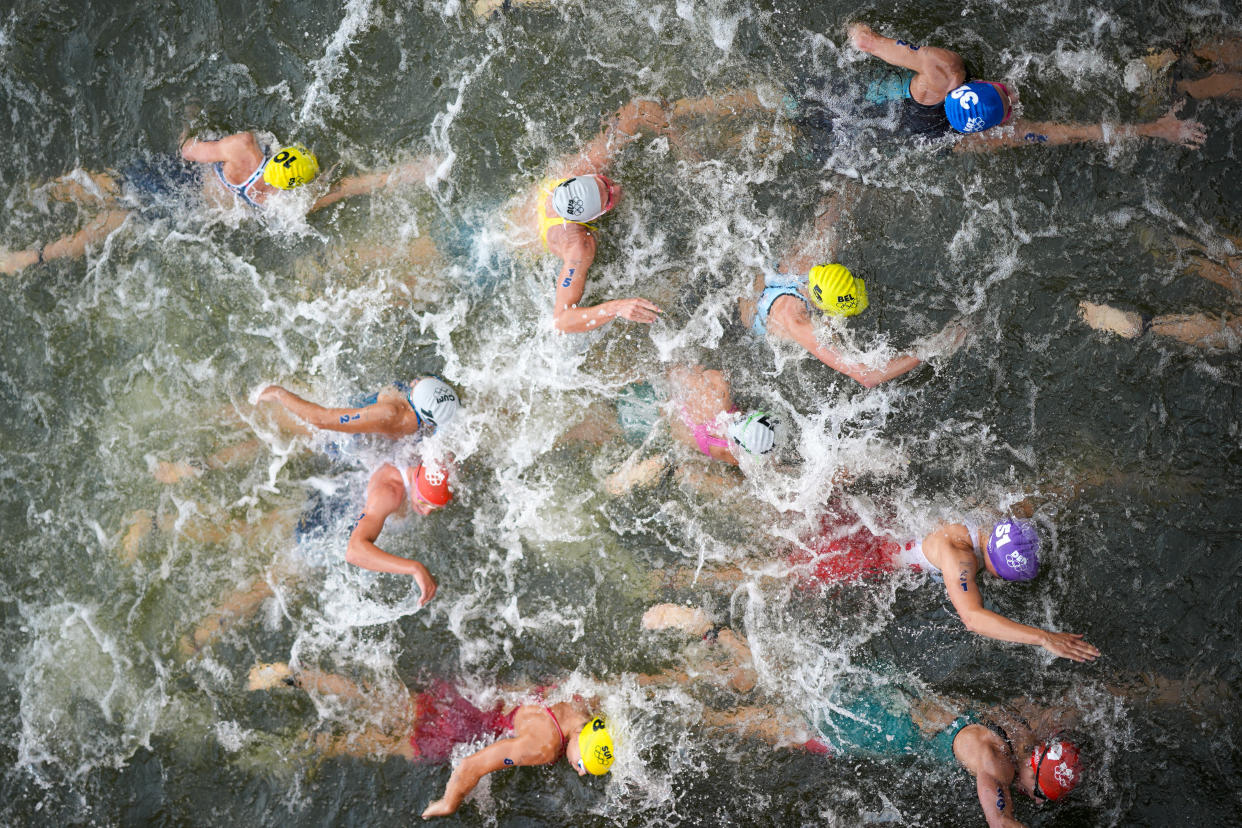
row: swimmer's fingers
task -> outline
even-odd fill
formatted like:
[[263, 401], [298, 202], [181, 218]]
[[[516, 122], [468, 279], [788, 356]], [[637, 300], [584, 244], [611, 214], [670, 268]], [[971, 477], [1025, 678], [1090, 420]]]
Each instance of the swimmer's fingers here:
[[415, 560], [415, 569], [412, 574], [422, 594], [419, 603], [420, 608], [424, 606], [431, 601], [437, 590], [437, 584], [426, 567]]
[[661, 309], [648, 300], [639, 297], [618, 300], [614, 310], [617, 316], [632, 321], [648, 324], [653, 323], [657, 319]]
[[1084, 662], [1092, 660], [1099, 656], [1100, 652], [1096, 647], [1085, 641], [1083, 634], [1061, 633], [1049, 633], [1047, 641], [1043, 647], [1058, 657], [1066, 658], [1078, 662]]
[[1181, 121], [1181, 130], [1180, 143], [1184, 146], [1196, 149], [1200, 148], [1206, 140], [1207, 136], [1207, 131], [1202, 123], [1194, 120]]
[[271, 385], [263, 389], [258, 396], [256, 402], [279, 402], [280, 394], [285, 390], [277, 385]]

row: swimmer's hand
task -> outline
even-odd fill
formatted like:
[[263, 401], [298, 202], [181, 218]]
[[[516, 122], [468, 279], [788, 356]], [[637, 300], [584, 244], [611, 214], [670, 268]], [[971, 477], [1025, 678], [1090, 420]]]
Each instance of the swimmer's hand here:
[[419, 604], [419, 609], [432, 600], [437, 590], [437, 584], [427, 568], [418, 561], [411, 561], [413, 570], [411, 573], [422, 594]]
[[454, 811], [446, 802], [444, 798], [431, 802], [421, 815], [423, 819], [429, 819], [434, 817], [451, 815]]
[[263, 389], [257, 397], [257, 402], [271, 402], [280, 403], [282, 395], [287, 394], [287, 390], [277, 385], [270, 385]]
[[1177, 116], [1185, 103], [1184, 99], [1175, 103], [1163, 117], [1156, 121], [1138, 126], [1141, 135], [1162, 139], [1188, 148], [1199, 149], [1206, 140], [1207, 132], [1203, 124], [1195, 120], [1179, 120]]
[[1056, 656], [1079, 662], [1084, 662], [1093, 660], [1099, 656], [1100, 652], [1097, 648], [1085, 641], [1082, 634], [1065, 633], [1045, 631], [1043, 640], [1040, 646]]
[[867, 24], [861, 23], [853, 23], [848, 27], [847, 32], [853, 46], [863, 52], [870, 53], [873, 51], [875, 42], [875, 33]]
[[661, 312], [660, 308], [650, 301], [643, 298], [636, 297], [624, 299], [611, 300], [605, 304], [614, 317], [647, 324], [653, 323]]

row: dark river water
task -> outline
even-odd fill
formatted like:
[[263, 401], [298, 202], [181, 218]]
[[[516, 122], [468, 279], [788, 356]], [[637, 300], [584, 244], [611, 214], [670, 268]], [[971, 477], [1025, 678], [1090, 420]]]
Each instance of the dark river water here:
[[[0, 278], [0, 533], [7, 541], [0, 563], [0, 822], [10, 825], [406, 825], [442, 790], [450, 769], [385, 758], [319, 757], [311, 738], [361, 727], [358, 711], [299, 692], [249, 693], [246, 674], [257, 661], [296, 661], [363, 681], [379, 699], [444, 677], [475, 693], [540, 685], [597, 695], [617, 734], [619, 759], [610, 776], [580, 781], [565, 765], [497, 774], [450, 825], [983, 825], [973, 782], [961, 767], [809, 755], [703, 726], [704, 709], [765, 704], [812, 719], [844, 677], [882, 678], [983, 706], [1019, 696], [1081, 710], [1087, 781], [1059, 806], [1017, 805], [1029, 825], [1242, 825], [1238, 703], [1242, 617], [1242, 371], [1234, 349], [1201, 350], [1156, 337], [1126, 340], [1089, 329], [1076, 315], [1084, 299], [1147, 313], [1232, 313], [1238, 296], [1194, 272], [1239, 252], [1238, 100], [1191, 101], [1184, 111], [1210, 132], [1199, 151], [1147, 140], [972, 154], [894, 144], [847, 100], [879, 65], [847, 47], [848, 22], [958, 50], [979, 73], [1018, 86], [1027, 119], [1120, 123], [1157, 118], [1176, 96], [1136, 70], [1149, 48], [1184, 50], [1241, 29], [1235, 4], [1150, 2], [778, 3], [729, 0], [537, 4], [481, 19], [461, 0], [188, 0], [184, 3], [7, 0], [0, 9], [0, 246], [19, 250], [77, 230], [94, 208], [51, 199], [45, 181], [171, 154], [184, 128], [209, 136], [250, 129], [314, 147], [329, 178], [435, 156], [435, 186], [395, 186], [306, 217], [287, 209], [260, 223], [239, 210], [198, 208], [132, 217], [84, 259], [55, 261]], [[783, 91], [815, 78], [843, 91], [841, 138], [814, 152], [776, 112], [688, 122], [683, 146], [646, 138], [623, 150], [611, 168], [628, 195], [607, 221], [585, 300], [645, 295], [666, 309], [653, 327], [623, 324], [568, 342], [549, 325], [556, 261], [513, 250], [503, 208], [599, 131], [602, 119], [636, 96], [668, 101], [753, 88], [779, 108]], [[788, 545], [843, 508], [902, 539], [926, 534], [937, 521], [1030, 499], [1044, 535], [1045, 574], [1028, 585], [983, 585], [988, 605], [1027, 624], [1085, 633], [1104, 655], [1086, 666], [968, 635], [937, 584], [912, 573], [859, 587], [806, 591], [784, 573]], [[363, 440], [348, 457], [278, 431], [252, 403], [259, 387], [277, 381], [328, 404], [430, 371], [461, 388], [465, 410], [441, 441], [461, 462], [454, 507], [386, 531], [392, 550], [426, 562], [441, 590], [424, 610], [409, 579], [348, 568], [342, 552], [371, 467], [389, 447]], [[584, 445], [560, 437], [637, 381], [659, 381], [675, 361], [724, 369], [742, 408], [765, 405], [783, 419], [779, 463], [746, 465], [745, 480], [721, 496], [699, 494], [672, 474], [654, 486], [613, 498], [602, 482], [635, 448], [619, 438]], [[794, 350], [753, 340], [738, 322], [737, 303], [762, 265], [777, 261], [828, 192], [849, 192], [841, 259], [866, 278], [872, 307], [840, 334], [867, 359], [895, 353], [962, 316], [973, 334], [958, 353], [869, 392]], [[638, 686], [636, 675], [684, 665], [684, 642], [640, 630], [643, 609], [662, 600], [698, 604], [752, 640], [760, 686], [742, 699], [720, 690]], [[227, 595], [262, 580], [274, 595], [194, 654], [181, 642]], [[161, 463], [202, 458], [236, 447], [235, 461], [168, 485], [154, 477]], [[296, 540], [292, 525], [310, 497], [339, 501], [321, 532]], [[742, 564], [747, 580], [688, 582], [668, 573]], [[664, 434], [654, 439], [682, 465], [702, 464]], [[1195, 689], [1156, 700], [1150, 686]]]

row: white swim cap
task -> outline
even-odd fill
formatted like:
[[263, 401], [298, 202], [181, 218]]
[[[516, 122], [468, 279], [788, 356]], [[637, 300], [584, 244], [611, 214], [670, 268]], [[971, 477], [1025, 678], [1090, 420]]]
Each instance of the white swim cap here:
[[586, 175], [567, 179], [554, 189], [552, 196], [552, 205], [555, 212], [563, 218], [571, 221], [586, 222], [599, 217], [604, 211], [597, 177], [593, 175]]
[[757, 410], [749, 413], [746, 417], [735, 420], [728, 428], [728, 436], [746, 451], [755, 454], [766, 454], [775, 447], [776, 437], [776, 428], [781, 422], [766, 412]]
[[413, 386], [410, 396], [410, 402], [419, 416], [437, 427], [446, 425], [454, 416], [458, 408], [458, 397], [451, 387], [436, 377], [424, 377]]

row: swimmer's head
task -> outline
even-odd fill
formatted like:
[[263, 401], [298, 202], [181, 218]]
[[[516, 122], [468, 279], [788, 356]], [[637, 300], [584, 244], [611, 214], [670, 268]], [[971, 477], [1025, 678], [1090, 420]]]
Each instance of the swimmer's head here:
[[1029, 760], [1029, 766], [1033, 773], [1032, 795], [1037, 799], [1043, 798], [1052, 801], [1056, 801], [1073, 790], [1081, 780], [1082, 770], [1079, 749], [1075, 744], [1067, 740], [1056, 738], [1038, 743], [1032, 750]]
[[773, 450], [776, 444], [777, 428], [781, 422], [767, 412], [756, 410], [743, 417], [737, 419], [729, 425], [727, 433], [731, 441], [746, 451], [753, 454], [765, 454]]
[[808, 285], [812, 302], [827, 314], [847, 317], [859, 314], [869, 306], [864, 280], [855, 276], [843, 265], [835, 263], [813, 266], [808, 273]]
[[319, 174], [319, 164], [315, 155], [302, 145], [297, 144], [280, 149], [264, 166], [263, 179], [267, 184], [282, 190], [288, 190], [312, 182]]
[[453, 497], [448, 478], [448, 469], [442, 465], [421, 463], [415, 472], [415, 484], [409, 495], [412, 507], [421, 514], [427, 514], [448, 504]]
[[420, 419], [431, 426], [437, 428], [445, 426], [455, 415], [459, 406], [458, 397], [451, 387], [437, 377], [423, 377], [411, 388], [410, 401]]
[[976, 133], [1006, 123], [1013, 114], [1012, 104], [1015, 97], [1003, 83], [983, 81], [972, 81], [951, 91], [945, 99], [946, 115], [953, 129], [962, 133]]
[[604, 214], [615, 205], [619, 192], [619, 187], [604, 175], [582, 175], [566, 179], [554, 189], [552, 195], [552, 206], [557, 215], [566, 220], [580, 222], [589, 222]]
[[615, 760], [613, 740], [602, 717], [594, 717], [582, 728], [577, 739], [568, 746], [566, 757], [580, 775], [587, 773], [598, 776], [607, 773]]
[[987, 542], [987, 552], [989, 562], [996, 575], [1007, 581], [1023, 581], [1035, 578], [1039, 568], [1038, 554], [1040, 541], [1038, 533], [1033, 523], [1014, 519], [1009, 519], [996, 524]]

